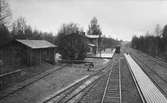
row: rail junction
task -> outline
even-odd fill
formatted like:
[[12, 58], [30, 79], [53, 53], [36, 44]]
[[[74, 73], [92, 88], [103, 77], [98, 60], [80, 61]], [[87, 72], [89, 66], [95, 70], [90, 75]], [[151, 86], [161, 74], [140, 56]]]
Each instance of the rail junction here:
[[[114, 59], [109, 62], [109, 64], [100, 71], [99, 71], [95, 74], [87, 78], [83, 81], [77, 84], [72, 86], [60, 94], [58, 94], [52, 97], [47, 99], [48, 100], [43, 101], [43, 103], [93, 103], [88, 99], [89, 97], [88, 95], [91, 90], [92, 90], [97, 88], [98, 80], [99, 82], [101, 78], [106, 78], [102, 80], [106, 81], [105, 82], [105, 85], [103, 89], [102, 90], [101, 98], [99, 98], [98, 103], [123, 103], [122, 98], [121, 91], [121, 82], [120, 63], [120, 55], [119, 57], [117, 53], [117, 59]], [[138, 91], [138, 93], [142, 102], [143, 103], [167, 103], [167, 99], [166, 98], [159, 88], [157, 88], [156, 84], [150, 79], [149, 75], [147, 75], [129, 54], [124, 54], [124, 56], [126, 60], [129, 67], [129, 70], [132, 77], [135, 85]]]
[[[98, 70], [94, 73], [90, 75], [88, 75], [81, 79], [62, 89], [56, 92], [51, 95], [49, 95], [45, 98], [42, 100], [38, 102], [41, 103], [124, 103], [124, 98], [122, 94], [122, 88], [121, 61], [123, 57], [124, 61], [125, 59], [128, 66], [128, 70], [131, 76], [137, 92], [136, 94], [140, 97], [141, 102], [140, 100], [138, 103], [167, 103], [166, 90], [161, 85], [160, 87], [158, 82], [146, 71], [142, 68], [146, 68], [147, 67], [143, 65], [145, 64], [140, 62], [143, 62], [138, 60], [140, 59], [133, 54], [129, 53], [122, 53], [118, 54], [113, 50], [110, 55], [110, 60], [105, 66]], [[165, 82], [162, 77], [158, 77], [160, 80]], [[106, 55], [104, 58], [108, 58]], [[128, 99], [132, 99], [134, 98], [130, 98]], [[156, 58], [154, 61], [157, 60]], [[94, 94], [94, 97], [90, 97], [93, 96]]]

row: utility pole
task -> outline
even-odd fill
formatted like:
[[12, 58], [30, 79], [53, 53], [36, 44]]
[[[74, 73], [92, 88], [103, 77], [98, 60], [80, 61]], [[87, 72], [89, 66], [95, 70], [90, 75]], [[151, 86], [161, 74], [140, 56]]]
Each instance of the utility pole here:
[[102, 50], [101, 45], [101, 34], [99, 34], [98, 46], [98, 50], [100, 53], [100, 58], [101, 56], [101, 48]]

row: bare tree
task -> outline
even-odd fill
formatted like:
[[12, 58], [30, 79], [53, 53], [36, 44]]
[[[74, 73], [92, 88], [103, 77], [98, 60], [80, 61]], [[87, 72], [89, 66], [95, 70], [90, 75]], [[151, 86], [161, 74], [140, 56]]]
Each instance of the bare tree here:
[[158, 23], [155, 28], [155, 36], [160, 36], [162, 31], [160, 25]]
[[8, 42], [9, 40], [10, 42], [11, 37], [10, 33], [8, 29], [8, 28], [10, 24], [9, 20], [10, 21], [9, 19], [11, 15], [10, 10], [8, 4], [5, 0], [0, 0], [0, 46], [1, 46]]
[[5, 1], [7, 0], [0, 0], [0, 24], [2, 25], [3, 24], [8, 27], [10, 24], [11, 12], [9, 6], [9, 4]]
[[21, 35], [25, 33], [26, 28], [28, 28], [28, 24], [27, 26], [26, 21], [23, 17], [18, 18], [13, 24], [12, 27], [12, 33], [15, 35]]
[[76, 32], [80, 31], [80, 29], [77, 24], [71, 23], [69, 24], [63, 24], [61, 29], [60, 29], [58, 34], [59, 34], [63, 33], [67, 35], [73, 33], [78, 33]]

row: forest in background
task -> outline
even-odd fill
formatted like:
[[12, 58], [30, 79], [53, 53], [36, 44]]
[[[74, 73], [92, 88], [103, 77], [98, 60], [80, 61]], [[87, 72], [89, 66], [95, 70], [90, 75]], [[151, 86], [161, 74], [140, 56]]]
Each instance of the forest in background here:
[[[68, 28], [76, 29], [68, 26], [74, 25], [78, 25], [74, 23], [64, 24], [62, 25], [60, 30], [59, 30], [57, 34], [50, 33], [46, 32], [43, 32], [39, 30], [35, 29], [32, 28], [31, 25], [28, 25], [25, 18], [24, 17], [20, 17], [18, 18], [14, 21], [11, 20], [13, 20], [12, 17], [13, 12], [11, 10], [8, 3], [4, 0], [0, 0], [0, 46], [2, 46], [7, 43], [11, 40], [16, 39], [20, 39], [37, 40], [46, 40], [52, 43], [57, 45], [58, 41], [57, 43], [59, 33], [61, 33], [64, 27], [68, 27], [66, 29], [69, 31], [63, 31], [66, 32], [71, 32]], [[118, 40], [116, 40], [112, 38], [107, 38], [105, 37], [102, 45], [105, 45], [102, 47], [111, 47], [111, 45], [114, 45], [118, 43]], [[97, 29], [93, 26], [90, 26], [94, 24], [91, 24], [87, 27], [89, 28], [87, 32], [87, 34], [91, 34], [91, 29]], [[97, 27], [98, 29], [93, 32], [93, 34], [96, 33], [98, 34], [100, 31], [100, 35], [102, 35], [102, 30], [101, 32], [100, 27], [98, 24]], [[95, 22], [97, 21], [94, 21], [91, 23]], [[84, 32], [83, 30], [80, 31]], [[94, 19], [93, 17], [92, 21]], [[71, 30], [74, 31], [76, 30]]]
[[148, 32], [144, 35], [146, 36], [139, 36], [141, 37], [134, 36], [132, 39], [131, 43], [131, 47], [139, 50], [155, 57], [157, 56], [162, 58], [167, 59], [167, 25], [166, 25], [161, 29], [160, 25], [158, 24], [157, 24], [154, 31], [152, 32], [154, 33], [150, 33]]

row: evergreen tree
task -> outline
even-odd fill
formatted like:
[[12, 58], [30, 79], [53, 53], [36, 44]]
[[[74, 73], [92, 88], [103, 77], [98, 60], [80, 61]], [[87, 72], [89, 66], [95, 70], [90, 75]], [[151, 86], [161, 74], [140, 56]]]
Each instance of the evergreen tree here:
[[12, 39], [12, 38], [9, 32], [7, 27], [3, 24], [0, 24], [0, 46], [4, 45], [5, 44]]
[[62, 59], [73, 60], [83, 60], [86, 56], [86, 52], [87, 54], [88, 47], [85, 36], [83, 32], [77, 25], [72, 23], [73, 24], [69, 24], [65, 25], [65, 23], [62, 28], [60, 30], [57, 37], [58, 52], [62, 55]]

